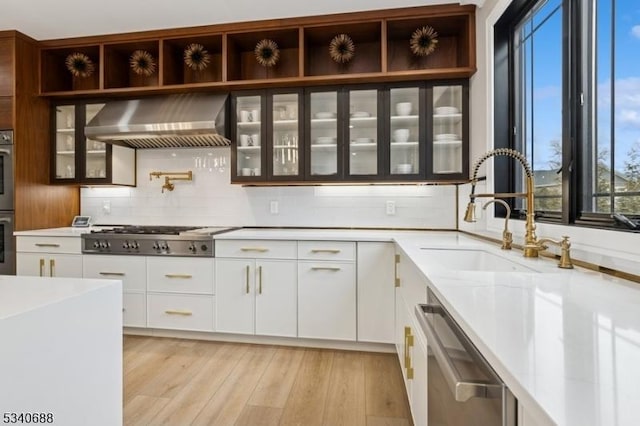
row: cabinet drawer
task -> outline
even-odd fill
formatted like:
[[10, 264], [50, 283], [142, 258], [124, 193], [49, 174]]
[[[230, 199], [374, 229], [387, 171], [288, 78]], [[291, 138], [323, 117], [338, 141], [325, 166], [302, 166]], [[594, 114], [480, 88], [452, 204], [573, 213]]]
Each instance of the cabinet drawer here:
[[297, 242], [293, 241], [263, 240], [216, 240], [215, 251], [217, 257], [250, 258], [292, 259], [297, 259]]
[[152, 328], [159, 328], [202, 331], [214, 331], [214, 300], [213, 296], [201, 295], [155, 294], [147, 294], [147, 310], [148, 326]]
[[355, 260], [356, 245], [355, 242], [333, 241], [302, 241], [298, 243], [298, 259], [311, 260], [330, 260], [351, 261]]
[[146, 327], [146, 298], [144, 293], [123, 293], [123, 325], [133, 327]]
[[83, 255], [83, 278], [117, 279], [123, 281], [123, 291], [134, 290], [144, 291], [146, 288], [146, 262], [145, 257], [139, 256], [89, 255]]
[[81, 254], [81, 240], [80, 236], [74, 237], [46, 237], [24, 236], [20, 236], [16, 238], [16, 252], [58, 253]]
[[213, 294], [214, 290], [214, 258], [202, 259], [183, 258], [147, 257], [147, 287], [148, 291], [184, 293]]

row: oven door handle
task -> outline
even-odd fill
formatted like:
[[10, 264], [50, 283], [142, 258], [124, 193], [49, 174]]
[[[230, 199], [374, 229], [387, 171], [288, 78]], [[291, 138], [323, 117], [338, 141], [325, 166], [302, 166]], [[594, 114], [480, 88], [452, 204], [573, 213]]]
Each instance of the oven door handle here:
[[9, 217], [0, 217], [0, 223], [11, 223], [12, 221], [13, 220]]
[[0, 154], [3, 154], [8, 156], [11, 155], [11, 151], [10, 151], [6, 149], [0, 149]]
[[[425, 333], [427, 339], [427, 343], [436, 360], [449, 387], [454, 396], [456, 401], [464, 402], [473, 397], [480, 398], [497, 398], [501, 397], [503, 389], [502, 385], [489, 382], [475, 381], [466, 381], [462, 379], [458, 371], [436, 332], [427, 319], [420, 306], [416, 306], [416, 311], [421, 327]], [[432, 312], [442, 312], [442, 308], [437, 305], [422, 305]]]

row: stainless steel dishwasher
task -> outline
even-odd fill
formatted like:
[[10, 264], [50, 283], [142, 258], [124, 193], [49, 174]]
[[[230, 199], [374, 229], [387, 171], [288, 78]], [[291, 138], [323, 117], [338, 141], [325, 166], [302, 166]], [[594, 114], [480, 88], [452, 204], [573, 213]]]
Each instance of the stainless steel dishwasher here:
[[428, 352], [427, 370], [428, 390], [428, 426], [512, 426], [517, 424], [516, 411], [516, 399], [446, 310], [430, 289], [428, 289], [428, 303], [416, 306], [416, 314], [422, 329], [426, 336]]

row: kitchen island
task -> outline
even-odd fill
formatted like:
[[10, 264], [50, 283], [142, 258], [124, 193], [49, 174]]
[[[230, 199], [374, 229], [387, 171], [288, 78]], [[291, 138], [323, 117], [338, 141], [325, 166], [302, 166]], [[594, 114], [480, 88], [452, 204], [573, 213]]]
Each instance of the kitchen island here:
[[28, 424], [33, 423], [76, 425], [114, 425], [122, 423], [122, 290], [120, 281], [111, 280], [0, 276], [0, 409], [4, 423]]

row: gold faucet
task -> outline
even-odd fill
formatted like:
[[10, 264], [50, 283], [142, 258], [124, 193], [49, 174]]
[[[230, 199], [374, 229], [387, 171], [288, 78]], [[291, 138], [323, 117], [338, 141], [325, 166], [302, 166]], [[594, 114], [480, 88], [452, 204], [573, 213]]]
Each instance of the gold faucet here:
[[168, 172], [154, 171], [149, 173], [151, 181], [154, 177], [159, 178], [162, 176], [165, 176], [165, 182], [162, 188], [162, 193], [164, 193], [164, 190], [173, 191], [175, 186], [171, 181], [178, 180], [193, 181], [193, 175], [192, 171], [182, 172]]
[[502, 235], [502, 244], [501, 249], [506, 250], [512, 250], [513, 237], [512, 233], [508, 230], [508, 221], [510, 217], [511, 213], [511, 209], [508, 203], [501, 199], [494, 199], [489, 201], [482, 206], [484, 211], [490, 204], [494, 203], [498, 203], [504, 206], [506, 210], [506, 214], [505, 218], [504, 229]]
[[[535, 234], [534, 211], [534, 191], [533, 174], [532, 170], [523, 154], [512, 149], [506, 148], [498, 148], [486, 153], [475, 162], [471, 181], [472, 185], [469, 203], [465, 215], [464, 220], [468, 222], [475, 222], [475, 198], [486, 197], [494, 197], [498, 198], [511, 197], [515, 197], [526, 198], [526, 225], [524, 252], [524, 257], [538, 257], [538, 253], [541, 249], [537, 245], [537, 239]], [[477, 174], [482, 163], [488, 159], [495, 156], [505, 156], [513, 158], [517, 160], [525, 171], [526, 177], [526, 193], [505, 193], [483, 194], [475, 194], [475, 186], [477, 182]]]
[[540, 251], [545, 250], [548, 248], [547, 244], [552, 244], [561, 247], [561, 253], [558, 265], [559, 268], [568, 269], [573, 269], [573, 264], [570, 255], [570, 250], [571, 244], [569, 241], [569, 236], [562, 236], [562, 240], [558, 241], [547, 238], [543, 238], [537, 241], [536, 247], [533, 248]]

